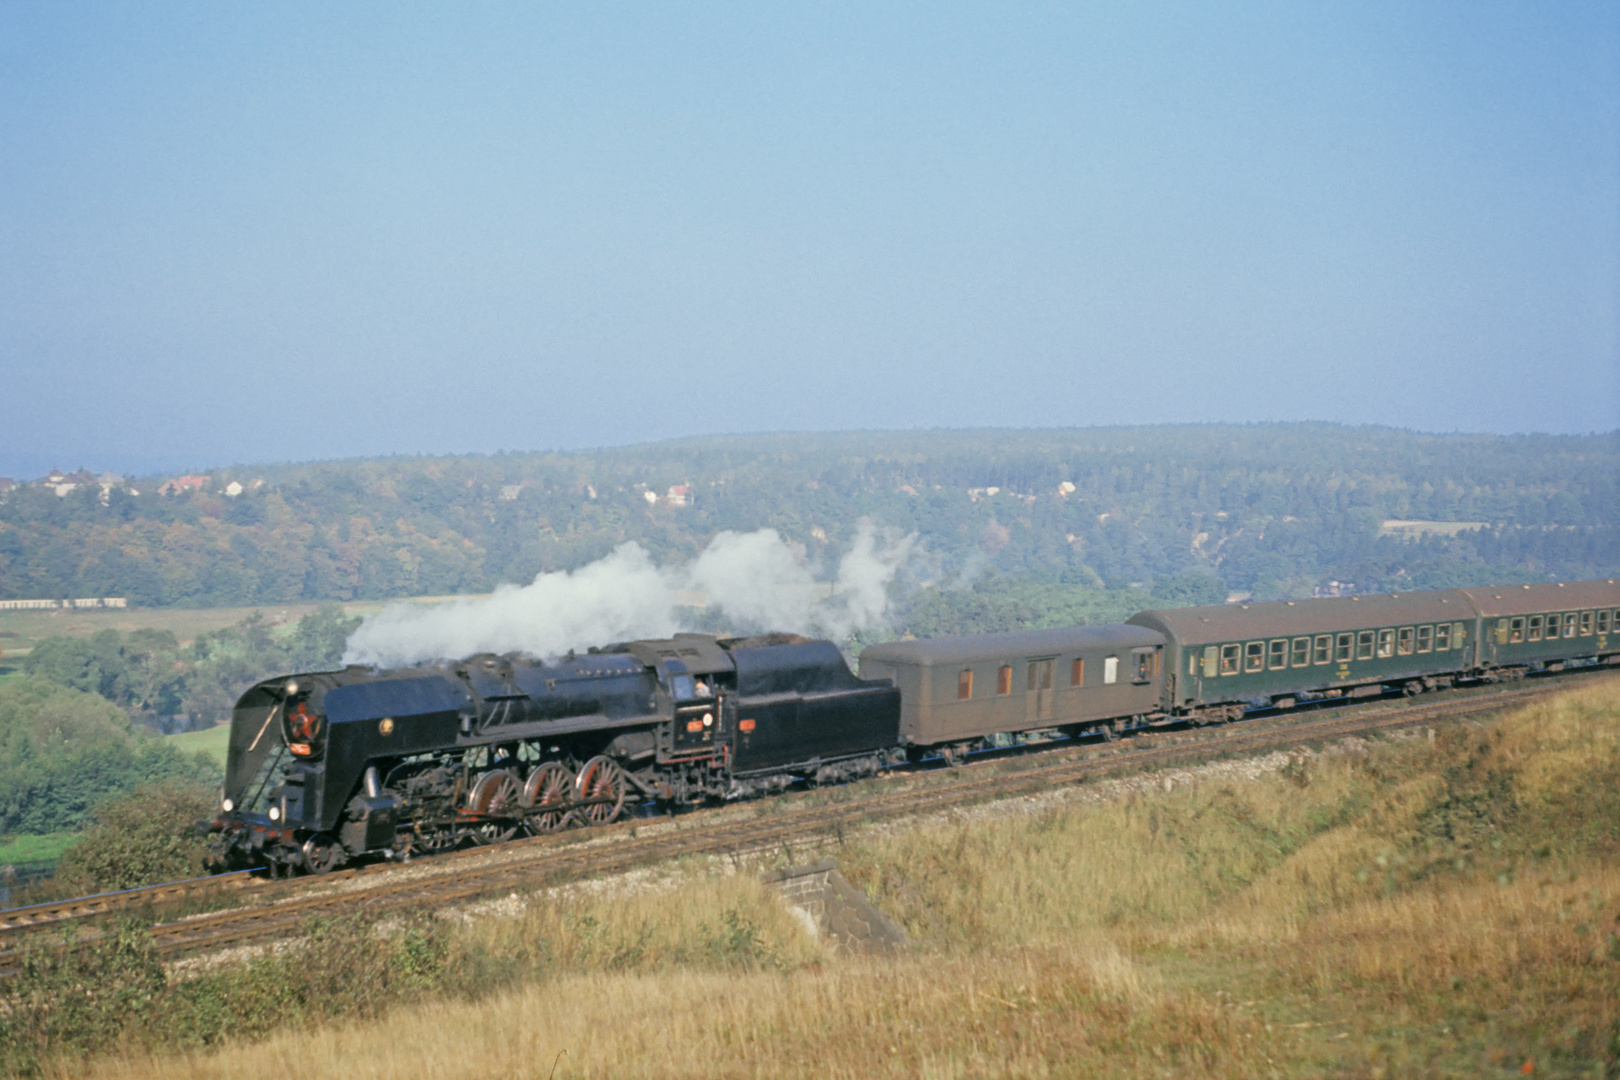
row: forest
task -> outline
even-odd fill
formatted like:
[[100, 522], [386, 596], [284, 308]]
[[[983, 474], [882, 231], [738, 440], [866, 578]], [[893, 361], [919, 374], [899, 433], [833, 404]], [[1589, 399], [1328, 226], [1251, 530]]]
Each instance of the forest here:
[[928, 579], [965, 587], [987, 574], [1111, 589], [1155, 589], [1156, 581], [1209, 578], [1259, 599], [1305, 596], [1335, 580], [1364, 592], [1520, 580], [1608, 576], [1620, 572], [1620, 432], [1585, 436], [1423, 434], [1385, 428], [1303, 423], [1048, 430], [982, 430], [714, 436], [587, 452], [533, 452], [238, 466], [209, 470], [203, 491], [159, 495], [163, 477], [136, 478], [105, 493], [90, 485], [61, 497], [45, 486], [18, 486], [0, 501], [0, 599], [121, 596], [138, 606], [221, 606], [475, 593], [595, 559], [631, 539], [662, 561], [687, 559], [719, 531], [774, 528], [823, 567], [834, 564], [862, 519], [920, 537]]

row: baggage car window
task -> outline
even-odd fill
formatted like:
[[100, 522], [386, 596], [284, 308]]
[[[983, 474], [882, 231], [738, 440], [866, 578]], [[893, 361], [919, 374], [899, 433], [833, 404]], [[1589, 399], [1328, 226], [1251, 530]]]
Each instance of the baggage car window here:
[[1363, 660], [1372, 659], [1375, 639], [1375, 633], [1369, 630], [1360, 632], [1357, 641], [1357, 660]]
[[[1343, 633], [1338, 635], [1336, 642], [1336, 649], [1335, 654], [1338, 662], [1349, 662], [1352, 658], [1353, 635], [1349, 633]], [[1369, 635], [1368, 643], [1369, 651], [1371, 640]]]
[[1609, 632], [1610, 622], [1610, 613], [1607, 609], [1597, 612], [1597, 629], [1598, 633], [1603, 634]]
[[1222, 676], [1237, 674], [1239, 670], [1240, 646], [1236, 644], [1221, 645], [1220, 672]]
[[973, 690], [973, 670], [964, 668], [959, 674], [957, 693], [958, 700], [967, 700], [972, 698]]
[[1542, 641], [1543, 624], [1543, 620], [1542, 616], [1532, 616], [1528, 619], [1526, 631], [1526, 639], [1531, 642]]
[[1268, 665], [1270, 669], [1275, 670], [1287, 668], [1288, 650], [1288, 639], [1273, 639], [1270, 643]]
[[1526, 621], [1524, 617], [1515, 617], [1510, 620], [1509, 638], [1509, 642], [1515, 644], [1523, 642], [1526, 628]]
[[1593, 631], [1593, 621], [1594, 613], [1589, 611], [1581, 613], [1580, 620], [1580, 634], [1583, 636], [1590, 636]]
[[1010, 665], [1003, 665], [998, 669], [997, 682], [997, 695], [1010, 695], [1012, 682], [1012, 669]]
[[1291, 663], [1293, 667], [1301, 667], [1308, 666], [1310, 660], [1311, 640], [1306, 636], [1293, 639]]
[[1576, 613], [1568, 613], [1563, 616], [1563, 636], [1567, 638], [1575, 636], [1576, 632], [1577, 617]]
[[1332, 639], [1330, 635], [1318, 635], [1314, 642], [1314, 654], [1313, 659], [1315, 664], [1328, 664], [1331, 660]]
[[1262, 671], [1264, 663], [1265, 642], [1247, 642], [1245, 657], [1245, 672], [1251, 672]]
[[1111, 684], [1117, 683], [1118, 669], [1118, 657], [1111, 656], [1104, 659], [1104, 684]]
[[1411, 655], [1414, 650], [1414, 632], [1413, 628], [1408, 627], [1399, 629], [1397, 636], [1397, 654], [1402, 656]]
[[1151, 649], [1133, 650], [1133, 663], [1134, 673], [1131, 680], [1135, 683], [1140, 684], [1149, 682], [1156, 673], [1157, 650]]
[[1026, 691], [1050, 690], [1052, 686], [1054, 661], [1050, 659], [1028, 661]]
[[[1214, 646], [1207, 646], [1203, 651], [1203, 677], [1212, 678], [1217, 675], [1217, 662], [1218, 648]], [[1235, 653], [1234, 655], [1234, 667], [1235, 665]]]
[[1433, 648], [1434, 638], [1434, 626], [1422, 626], [1417, 628], [1417, 640], [1416, 651], [1421, 654], [1430, 652]]
[[1436, 627], [1436, 651], [1448, 651], [1451, 647], [1451, 628], [1450, 624], [1441, 624]]
[[1071, 686], [1082, 686], [1084, 682], [1085, 662], [1083, 658], [1075, 658], [1071, 664]]

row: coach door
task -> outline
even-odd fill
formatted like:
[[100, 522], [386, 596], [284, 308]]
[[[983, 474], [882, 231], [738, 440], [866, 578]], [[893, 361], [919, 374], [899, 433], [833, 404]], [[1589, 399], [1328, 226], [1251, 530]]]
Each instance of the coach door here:
[[1026, 695], [1026, 720], [1032, 724], [1051, 720], [1053, 715], [1053, 677], [1055, 658], [1030, 659], [1027, 664]]

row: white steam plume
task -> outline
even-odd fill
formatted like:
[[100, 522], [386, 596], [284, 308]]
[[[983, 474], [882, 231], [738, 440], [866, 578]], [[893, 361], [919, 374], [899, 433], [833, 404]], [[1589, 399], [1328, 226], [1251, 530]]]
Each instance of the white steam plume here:
[[425, 660], [457, 658], [480, 652], [523, 652], [545, 656], [626, 639], [667, 636], [681, 627], [671, 592], [699, 590], [742, 631], [778, 630], [819, 634], [843, 640], [856, 631], [881, 625], [888, 611], [889, 585], [918, 549], [917, 537], [877, 529], [864, 520], [832, 583], [818, 582], [802, 546], [784, 541], [774, 529], [719, 533], [691, 564], [659, 569], [640, 545], [630, 541], [602, 559], [571, 572], [542, 573], [528, 586], [501, 585], [492, 596], [429, 607], [395, 603], [365, 621], [348, 640], [344, 662], [398, 667]]

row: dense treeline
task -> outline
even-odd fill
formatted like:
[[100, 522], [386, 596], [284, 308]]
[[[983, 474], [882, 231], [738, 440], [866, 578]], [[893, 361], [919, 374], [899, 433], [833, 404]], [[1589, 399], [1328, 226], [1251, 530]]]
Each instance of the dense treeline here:
[[[943, 576], [983, 566], [1005, 573], [1059, 575], [1111, 588], [1201, 572], [1261, 598], [1301, 594], [1330, 579], [1374, 590], [1501, 580], [1606, 576], [1620, 572], [1620, 433], [1591, 436], [1425, 435], [1387, 429], [1293, 424], [1036, 431], [956, 431], [712, 437], [586, 453], [518, 453], [436, 458], [396, 458], [214, 470], [208, 491], [162, 498], [156, 477], [134, 482], [141, 494], [82, 488], [61, 498], [43, 487], [18, 488], [0, 506], [0, 598], [121, 595], [141, 605], [262, 604], [486, 591], [501, 582], [525, 582], [542, 570], [573, 568], [633, 539], [662, 559], [689, 557], [719, 530], [774, 527], [817, 557], [837, 557], [860, 518], [920, 534]], [[1479, 523], [1454, 535], [1384, 536], [1379, 526], [1389, 519]], [[689, 506], [665, 498], [673, 485], [691, 485]], [[235, 499], [220, 493], [233, 479], [247, 486]]]
[[138, 629], [124, 635], [111, 628], [85, 638], [55, 636], [42, 639], [23, 661], [23, 671], [60, 686], [96, 695], [150, 726], [163, 727], [174, 717], [183, 718], [180, 728], [204, 727], [225, 719], [240, 694], [256, 681], [278, 672], [332, 669], [339, 664], [347, 638], [361, 620], [348, 617], [335, 605], [325, 605], [302, 618], [289, 633], [277, 635], [258, 612], [236, 625], [201, 635], [183, 647], [168, 630]]
[[144, 785], [165, 782], [217, 785], [221, 778], [216, 764], [204, 755], [185, 755], [169, 743], [136, 729], [126, 712], [98, 695], [64, 687], [36, 675], [0, 680], [0, 833], [46, 833], [78, 829], [89, 821], [93, 809], [109, 798]]

